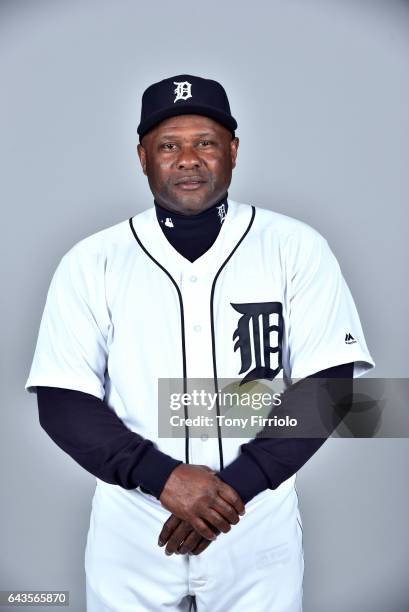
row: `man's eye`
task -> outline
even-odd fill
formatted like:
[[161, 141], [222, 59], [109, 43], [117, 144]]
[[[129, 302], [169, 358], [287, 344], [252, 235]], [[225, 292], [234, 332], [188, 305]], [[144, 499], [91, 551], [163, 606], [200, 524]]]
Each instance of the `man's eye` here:
[[211, 141], [207, 140], [203, 140], [199, 142], [201, 143], [199, 144], [201, 144], [205, 146], [207, 146], [211, 144]]
[[163, 149], [168, 150], [174, 150], [171, 148], [175, 146], [175, 145], [171, 143], [164, 143], [162, 146]]

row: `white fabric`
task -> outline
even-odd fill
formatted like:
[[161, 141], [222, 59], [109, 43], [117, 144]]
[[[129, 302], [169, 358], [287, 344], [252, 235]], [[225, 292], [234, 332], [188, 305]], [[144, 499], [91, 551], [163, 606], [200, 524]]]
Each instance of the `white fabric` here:
[[[183, 374], [181, 315], [177, 291], [166, 273], [138, 246], [127, 220], [78, 242], [62, 259], [52, 279], [40, 327], [36, 349], [26, 388], [34, 392], [39, 385], [76, 389], [104, 399], [130, 429], [155, 442], [160, 450], [185, 461], [185, 439], [158, 437], [158, 378], [181, 378]], [[336, 259], [325, 240], [317, 231], [301, 221], [257, 207], [253, 225], [216, 280], [213, 300], [215, 356], [218, 378], [242, 378], [240, 350], [234, 351], [233, 335], [241, 316], [231, 304], [281, 303], [283, 315], [282, 367], [276, 379], [302, 378], [315, 372], [347, 362], [355, 362], [354, 376], [361, 376], [375, 365], [366, 345], [357, 310]], [[170, 599], [183, 591], [187, 561], [193, 569], [201, 564], [200, 559], [165, 558], [155, 544], [161, 525], [167, 514], [157, 501], [149, 504], [154, 514], [147, 512], [147, 497], [138, 489], [127, 491], [97, 480], [87, 547], [87, 578], [98, 594], [117, 610], [130, 610], [132, 596], [137, 594], [142, 574], [158, 583], [156, 609], [160, 610], [168, 587]], [[252, 214], [251, 206], [228, 199], [228, 212], [215, 244], [193, 264], [181, 256], [166, 239], [159, 226], [153, 206], [132, 218], [134, 227], [142, 244], [176, 281], [183, 299], [187, 377], [214, 378], [210, 309], [210, 297], [214, 278], [248, 228]], [[298, 535], [291, 530], [298, 512], [293, 476], [275, 490], [262, 493], [249, 503], [269, 509], [269, 529], [263, 532], [253, 510], [243, 522], [256, 539], [262, 532], [266, 548], [276, 546], [277, 527], [289, 524], [285, 540], [294, 552], [294, 562], [281, 571], [289, 572], [287, 593], [275, 601], [290, 601], [300, 580], [302, 547], [297, 549]], [[202, 554], [215, 564], [211, 574], [224, 571], [232, 564], [228, 582], [213, 580], [214, 590], [222, 598], [239, 591], [238, 576], [241, 560], [224, 558], [222, 541], [230, 541], [233, 550], [241, 551], [239, 543], [234, 544], [238, 526]], [[190, 438], [190, 462], [219, 469], [218, 439]], [[230, 463], [239, 453], [240, 445], [250, 438], [223, 438], [224, 464]], [[264, 579], [273, 593], [281, 589], [274, 565]], [[163, 563], [163, 572], [155, 579], [156, 569], [144, 560], [152, 544], [155, 563]], [[272, 604], [270, 611], [298, 612], [297, 604]], [[109, 540], [111, 552], [99, 562], [97, 552], [103, 550]], [[143, 534], [142, 543], [132, 540], [135, 533]], [[242, 596], [250, 608], [252, 604], [251, 595]], [[257, 586], [265, 597], [262, 576]], [[250, 550], [243, 545], [242, 552], [245, 558]], [[231, 603], [225, 609], [240, 610]], [[348, 334], [354, 340], [345, 343]]]
[[[220, 535], [204, 552], [197, 556], [176, 555], [166, 556], [163, 549], [157, 546], [157, 538], [169, 513], [152, 497], [137, 491], [130, 497], [124, 489], [104, 483], [97, 488], [93, 501], [92, 514], [85, 555], [85, 564], [87, 579], [87, 612], [156, 612], [168, 610], [187, 610], [187, 595], [195, 595], [198, 612], [247, 612], [252, 609], [261, 612], [302, 612], [304, 558], [302, 550], [302, 531], [297, 508], [297, 499], [288, 487], [285, 494], [276, 495], [271, 491], [264, 491], [246, 505], [246, 513], [228, 533]], [[129, 530], [129, 516], [133, 516], [133, 528]]]

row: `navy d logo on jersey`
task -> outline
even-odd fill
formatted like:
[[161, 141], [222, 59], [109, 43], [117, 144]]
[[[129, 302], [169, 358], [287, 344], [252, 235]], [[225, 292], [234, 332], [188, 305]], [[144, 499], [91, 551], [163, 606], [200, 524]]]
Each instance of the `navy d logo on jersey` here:
[[[264, 379], [272, 380], [282, 368], [282, 345], [283, 327], [282, 306], [281, 302], [262, 302], [258, 303], [230, 304], [234, 309], [242, 315], [239, 320], [232, 339], [236, 341], [234, 345], [234, 351], [240, 348], [241, 366], [239, 374], [247, 373], [239, 385], [253, 380]], [[277, 342], [271, 347], [270, 340], [271, 331], [277, 333]], [[271, 367], [271, 354], [276, 356], [274, 360], [275, 367]]]
[[174, 103], [179, 100], [185, 100], [192, 97], [191, 91], [192, 85], [191, 83], [187, 81], [182, 81], [184, 82], [173, 82], [173, 84], [177, 87], [173, 90], [176, 95], [175, 100], [174, 98]]

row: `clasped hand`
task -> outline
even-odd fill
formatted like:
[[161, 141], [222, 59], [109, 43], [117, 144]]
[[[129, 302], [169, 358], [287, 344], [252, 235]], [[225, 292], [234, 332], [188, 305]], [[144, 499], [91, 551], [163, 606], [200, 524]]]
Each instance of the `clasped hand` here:
[[226, 533], [237, 523], [245, 512], [245, 507], [240, 497], [235, 490], [220, 479], [213, 470], [204, 465], [180, 464], [171, 473], [161, 493], [159, 500], [164, 507], [172, 513], [164, 524], [158, 540], [158, 546], [166, 545], [165, 554], [189, 554], [197, 555], [204, 551], [221, 532]]

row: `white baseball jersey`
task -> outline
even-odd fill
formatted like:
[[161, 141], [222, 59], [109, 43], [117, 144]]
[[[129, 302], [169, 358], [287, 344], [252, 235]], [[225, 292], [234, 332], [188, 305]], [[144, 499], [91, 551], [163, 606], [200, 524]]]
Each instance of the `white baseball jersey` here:
[[[183, 257], [169, 244], [158, 223], [154, 207], [80, 241], [61, 259], [50, 285], [34, 357], [26, 388], [33, 392], [37, 386], [52, 386], [84, 391], [105, 400], [130, 429], [155, 442], [159, 449], [185, 462], [185, 442], [184, 438], [158, 438], [158, 378], [214, 378], [216, 385], [219, 378], [272, 378], [299, 379], [333, 366], [354, 361], [354, 378], [363, 375], [375, 365], [368, 350], [356, 307], [336, 259], [325, 239], [313, 228], [297, 219], [228, 199], [228, 213], [213, 246], [193, 263]], [[302, 581], [302, 545], [297, 524], [300, 520], [293, 475], [275, 490], [264, 491], [247, 504], [245, 517], [227, 534], [223, 534], [198, 557], [165, 556], [155, 543], [168, 512], [154, 499], [137, 489], [129, 490], [97, 480], [86, 552], [88, 590], [108, 606], [115, 602], [121, 612], [132, 609], [132, 594], [137, 590], [138, 578], [149, 588], [144, 554], [164, 570], [160, 575], [170, 584], [179, 584], [171, 572], [183, 572], [182, 582], [215, 611], [219, 609], [211, 598], [220, 586], [215, 577], [217, 571], [232, 572], [231, 598], [239, 587], [233, 572], [239, 571], [223, 547], [239, 547], [238, 533], [244, 542], [247, 530], [260, 535], [259, 544], [244, 552], [246, 572], [254, 570], [261, 590], [265, 575], [269, 590], [276, 588], [274, 603], [265, 591], [259, 593], [268, 611], [300, 611], [298, 586]], [[220, 468], [219, 442], [216, 437], [189, 439], [189, 463], [205, 464], [214, 469]], [[250, 438], [228, 438], [221, 440], [225, 467], [238, 456], [240, 446]], [[175, 586], [169, 587], [169, 598], [164, 609], [176, 603]], [[288, 563], [295, 580], [284, 579], [282, 565]], [[219, 610], [244, 610], [248, 607], [233, 607], [232, 600]], [[274, 586], [274, 568], [281, 566]], [[150, 518], [140, 524], [153, 505]], [[267, 515], [267, 527], [259, 518]], [[158, 605], [139, 609], [163, 609]], [[153, 586], [156, 579], [151, 567]]]

